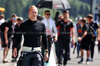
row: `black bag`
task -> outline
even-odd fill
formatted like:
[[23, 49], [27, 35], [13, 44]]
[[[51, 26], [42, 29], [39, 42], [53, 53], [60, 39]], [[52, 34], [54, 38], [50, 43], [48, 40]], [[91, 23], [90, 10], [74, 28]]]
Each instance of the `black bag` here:
[[47, 37], [50, 44], [52, 44], [54, 41], [55, 36], [52, 36], [48, 35]]
[[90, 28], [90, 33], [91, 35], [95, 35], [95, 31], [93, 27], [89, 26]]
[[87, 24], [86, 24], [88, 28], [88, 33], [91, 39], [93, 39], [94, 35], [95, 35], [95, 31], [93, 27]]

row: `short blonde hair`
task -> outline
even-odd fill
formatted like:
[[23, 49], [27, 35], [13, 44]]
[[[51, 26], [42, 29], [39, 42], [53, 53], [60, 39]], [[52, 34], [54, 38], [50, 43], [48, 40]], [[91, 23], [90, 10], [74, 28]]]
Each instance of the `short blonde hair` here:
[[36, 8], [38, 10], [36, 6], [34, 5], [33, 5], [29, 7], [29, 12], [31, 8]]

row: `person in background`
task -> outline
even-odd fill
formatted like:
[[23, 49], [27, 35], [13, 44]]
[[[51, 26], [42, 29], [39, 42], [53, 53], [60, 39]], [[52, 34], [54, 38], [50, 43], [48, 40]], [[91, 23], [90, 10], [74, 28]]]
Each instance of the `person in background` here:
[[3, 63], [5, 63], [9, 61], [6, 59], [8, 54], [9, 48], [10, 50], [10, 46], [13, 36], [14, 32], [15, 34], [14, 28], [16, 24], [17, 20], [16, 19], [16, 14], [12, 14], [11, 19], [11, 21], [7, 22], [4, 30], [4, 41], [3, 48], [4, 46], [3, 55]]
[[[76, 34], [77, 39], [78, 37], [82, 37], [82, 24], [81, 23], [82, 17], [78, 17], [78, 21], [77, 19], [78, 23], [76, 23], [75, 28], [76, 32], [75, 30]], [[76, 42], [77, 46], [77, 58], [80, 58], [79, 51], [80, 53], [80, 46], [81, 42], [78, 40], [77, 44]]]
[[[22, 17], [18, 17], [17, 21], [17, 25], [16, 23], [14, 30], [16, 32], [12, 35], [14, 35], [13, 40], [12, 52], [13, 54], [14, 48], [14, 46], [17, 33], [20, 27], [20, 25], [23, 21], [23, 18]], [[12, 60], [11, 62], [16, 62], [18, 57], [20, 48], [21, 46], [20, 47], [21, 43], [17, 48], [17, 55], [18, 56], [14, 57], [12, 53]], [[23, 38], [19, 39], [21, 42], [22, 39]]]
[[[55, 43], [57, 41], [58, 37], [57, 38], [58, 34], [57, 36], [57, 31], [55, 23], [50, 17], [50, 15], [51, 15], [49, 10], [46, 10], [45, 13], [45, 18], [40, 22], [43, 22], [45, 24], [46, 30], [45, 28], [46, 32], [46, 35], [48, 39], [48, 45], [49, 55], [50, 57], [50, 52], [53, 41], [51, 40], [54, 39]], [[53, 37], [54, 37], [54, 38], [53, 39]], [[48, 61], [47, 60], [47, 62], [48, 62]]]
[[[66, 66], [67, 62], [68, 59], [69, 61], [69, 55], [70, 57], [69, 50], [70, 52], [69, 48], [70, 50], [70, 45], [71, 31], [72, 33], [72, 41], [71, 41], [73, 45], [74, 43], [74, 27], [72, 22], [70, 21], [69, 16], [69, 12], [70, 11], [66, 10], [64, 11], [63, 12], [63, 18], [64, 16], [63, 20], [59, 21], [57, 25], [57, 27], [60, 27], [58, 40], [59, 42], [59, 53], [58, 64], [60, 65], [64, 64], [62, 65]], [[64, 62], [62, 59], [62, 58], [64, 58]], [[63, 63], [61, 62], [63, 61]]]
[[87, 24], [91, 26], [94, 30], [95, 31], [95, 35], [93, 35], [93, 41], [91, 41], [91, 51], [90, 49], [91, 53], [90, 51], [91, 55], [90, 53], [91, 57], [91, 61], [93, 62], [94, 54], [94, 50], [95, 46], [96, 36], [98, 37], [99, 27], [96, 22], [93, 21], [93, 15], [92, 14], [88, 14], [87, 19], [88, 23]]
[[[58, 39], [55, 43], [56, 56], [57, 61], [55, 62], [58, 63], [59, 53], [59, 42]], [[57, 21], [59, 21], [63, 20], [63, 16], [60, 15]], [[58, 34], [58, 38], [59, 36], [60, 26], [57, 27], [58, 26], [56, 26], [57, 30]], [[56, 22], [56, 25], [57, 25], [58, 22]]]
[[0, 36], [1, 42], [0, 40], [1, 48], [0, 49], [4, 49], [2, 48], [3, 40], [3, 34], [1, 30], [1, 25], [5, 22], [4, 15], [5, 14], [1, 14], [0, 17]]
[[84, 54], [83, 50], [85, 49], [87, 53], [86, 65], [87, 64], [89, 64], [90, 58], [89, 60], [90, 54], [91, 39], [89, 33], [89, 27], [86, 23], [86, 18], [83, 18], [82, 21], [82, 26], [83, 24], [82, 31], [82, 37], [78, 37], [78, 40], [81, 41], [80, 49], [81, 53], [81, 60], [77, 63], [81, 64], [84, 63], [84, 59], [83, 58]]

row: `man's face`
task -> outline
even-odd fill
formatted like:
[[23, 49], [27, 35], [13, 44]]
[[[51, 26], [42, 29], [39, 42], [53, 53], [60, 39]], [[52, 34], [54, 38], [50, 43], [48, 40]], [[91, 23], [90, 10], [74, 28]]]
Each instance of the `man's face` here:
[[78, 23], [81, 23], [81, 20], [78, 20]]
[[19, 24], [20, 24], [24, 21], [19, 20], [18, 23]]
[[88, 19], [87, 17], [87, 21], [90, 21], [89, 17]]
[[46, 18], [49, 18], [50, 16], [50, 12], [46, 12], [45, 15]]
[[12, 16], [14, 17], [11, 17], [12, 22], [16, 22], [16, 16]]
[[63, 13], [63, 17], [65, 18], [69, 18], [69, 13]]
[[37, 14], [38, 12], [37, 8], [33, 7], [35, 8], [30, 8], [28, 13], [30, 18], [37, 18]]
[[82, 25], [86, 24], [83, 22], [82, 22], [81, 21]]

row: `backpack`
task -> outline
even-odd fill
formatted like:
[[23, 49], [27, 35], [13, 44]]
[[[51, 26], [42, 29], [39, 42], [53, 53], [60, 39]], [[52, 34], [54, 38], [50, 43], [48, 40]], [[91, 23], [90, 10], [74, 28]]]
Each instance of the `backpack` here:
[[3, 22], [5, 23], [2, 23], [0, 27], [2, 33], [3, 32], [4, 32], [7, 22]]
[[88, 28], [88, 33], [91, 39], [92, 37], [93, 39], [94, 34], [95, 36], [95, 31], [93, 27], [87, 24], [86, 25]]
[[89, 29], [90, 34], [95, 35], [95, 31], [93, 27], [89, 26], [90, 30]]

